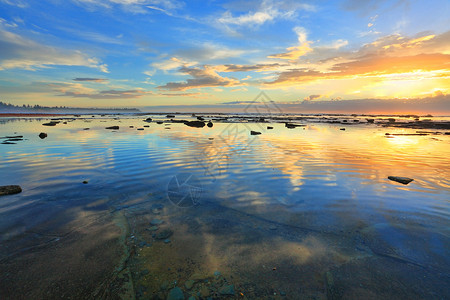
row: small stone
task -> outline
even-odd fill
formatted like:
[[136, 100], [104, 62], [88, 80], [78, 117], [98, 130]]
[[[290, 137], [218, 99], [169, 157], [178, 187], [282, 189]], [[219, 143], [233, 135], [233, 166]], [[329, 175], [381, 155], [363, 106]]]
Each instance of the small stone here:
[[286, 292], [284, 291], [280, 291], [280, 295], [282, 296], [286, 296]]
[[156, 233], [155, 239], [162, 240], [168, 239], [171, 235], [172, 237], [173, 231], [169, 229], [165, 229], [163, 230], [157, 234]]
[[170, 243], [172, 241], [169, 239], [165, 239], [164, 242], [166, 244]]
[[208, 288], [204, 286], [204, 288], [203, 286], [200, 290], [200, 295], [202, 298], [206, 298], [210, 296], [210, 292]]
[[141, 131], [145, 129], [143, 128], [138, 128], [137, 130]]
[[274, 225], [272, 225], [268, 228], [271, 230], [277, 230], [278, 227]]
[[158, 219], [154, 219], [149, 223], [152, 225], [159, 225], [163, 223], [165, 221]]
[[271, 126], [267, 126], [268, 131], [269, 130], [273, 129], [273, 127]]
[[86, 181], [81, 182], [84, 184], [88, 184], [88, 181], [84, 180]]
[[345, 131], [347, 129], [345, 128], [340, 128], [341, 131]]
[[150, 231], [156, 231], [160, 228], [157, 226], [153, 226], [147, 229]]
[[186, 289], [190, 290], [190, 288], [191, 290], [195, 282], [194, 280], [189, 280], [185, 282], [185, 285]]
[[44, 139], [48, 136], [46, 133], [42, 132], [39, 134], [39, 138]]
[[235, 294], [234, 289], [234, 285], [224, 285], [226, 286], [222, 286], [219, 290], [219, 293], [222, 295], [233, 295]]
[[107, 129], [118, 130], [119, 128], [119, 126], [112, 126], [104, 128]]
[[169, 291], [168, 297], [167, 295], [167, 300], [185, 300], [184, 295], [182, 291], [179, 287], [176, 287], [172, 289]]
[[413, 181], [414, 179], [406, 177], [390, 176], [388, 176], [388, 180], [389, 178], [390, 180], [398, 182], [403, 184], [406, 185]]
[[261, 133], [262, 132], [255, 131], [251, 131], [250, 134], [253, 135], [260, 135]]
[[214, 274], [214, 276], [218, 277], [221, 276], [221, 272], [219, 271], [215, 271]]
[[18, 185], [9, 185], [5, 186], [0, 186], [0, 196], [8, 195], [12, 194], [16, 194], [22, 192], [22, 190], [20, 186]]

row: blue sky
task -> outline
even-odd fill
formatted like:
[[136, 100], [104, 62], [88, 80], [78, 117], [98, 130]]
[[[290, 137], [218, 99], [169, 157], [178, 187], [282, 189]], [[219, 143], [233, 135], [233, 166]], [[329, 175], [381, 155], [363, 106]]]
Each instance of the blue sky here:
[[450, 1], [355, 1], [192, 1], [158, 0], [58, 0], [46, 1], [0, 0], [0, 97], [3, 102], [85, 107], [124, 106], [133, 107], [167, 105], [210, 105], [253, 100], [262, 90], [279, 104], [309, 101], [344, 101], [354, 99], [396, 99], [441, 97], [449, 92], [450, 52]]

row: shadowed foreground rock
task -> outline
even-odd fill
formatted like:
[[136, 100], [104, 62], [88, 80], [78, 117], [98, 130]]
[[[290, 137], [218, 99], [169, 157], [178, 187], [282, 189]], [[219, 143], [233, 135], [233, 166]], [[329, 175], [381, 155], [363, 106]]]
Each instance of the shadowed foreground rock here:
[[47, 137], [47, 134], [43, 132], [42, 131], [39, 135], [39, 138], [43, 139]]
[[118, 130], [119, 128], [119, 126], [109, 126], [111, 127], [106, 127], [106, 129]]
[[0, 196], [8, 195], [12, 194], [16, 194], [22, 192], [22, 190], [20, 186], [16, 185], [10, 185], [6, 186], [0, 186]]

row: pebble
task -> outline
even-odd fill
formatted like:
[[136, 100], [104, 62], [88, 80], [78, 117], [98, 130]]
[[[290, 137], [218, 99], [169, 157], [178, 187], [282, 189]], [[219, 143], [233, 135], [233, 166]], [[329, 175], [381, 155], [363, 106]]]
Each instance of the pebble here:
[[190, 290], [190, 288], [191, 290], [195, 282], [194, 280], [187, 280], [185, 283], [185, 285], [186, 289]]
[[226, 286], [222, 286], [219, 290], [219, 293], [222, 295], [233, 295], [235, 294], [234, 289], [234, 285], [224, 285]]
[[169, 229], [165, 229], [163, 230], [157, 234], [156, 234], [155, 238], [159, 240], [163, 240], [168, 239], [171, 235], [172, 237], [173, 231]]
[[152, 225], [159, 225], [163, 223], [165, 221], [158, 219], [154, 219], [149, 223]]
[[168, 297], [167, 295], [167, 300], [185, 300], [184, 295], [182, 291], [179, 287], [176, 287], [172, 289], [169, 291]]
[[164, 242], [165, 243], [167, 244], [171, 242], [171, 240], [169, 239], [165, 239]]

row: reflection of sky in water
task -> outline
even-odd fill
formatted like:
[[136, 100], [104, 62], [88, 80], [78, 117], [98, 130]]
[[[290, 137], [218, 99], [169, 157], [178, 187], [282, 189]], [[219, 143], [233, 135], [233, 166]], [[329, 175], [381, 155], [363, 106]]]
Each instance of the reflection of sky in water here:
[[[206, 192], [201, 201], [211, 201], [286, 224], [330, 231], [337, 231], [362, 224], [369, 227], [378, 224], [389, 224], [386, 230], [375, 227], [375, 233], [386, 237], [386, 241], [408, 249], [403, 243], [419, 232], [433, 232], [428, 241], [438, 253], [448, 241], [443, 242], [442, 237], [448, 235], [450, 176], [450, 136], [398, 136], [386, 138], [385, 133], [409, 133], [415, 131], [408, 129], [381, 128], [371, 125], [358, 125], [346, 126], [346, 132], [338, 129], [344, 125], [312, 124], [304, 128], [286, 129], [283, 124], [272, 124], [274, 130], [267, 130], [254, 124], [238, 124], [239, 130], [228, 131], [230, 124], [216, 123], [213, 128], [191, 128], [181, 124], [171, 124], [168, 131], [164, 126], [153, 123], [142, 132], [135, 129], [147, 124], [140, 119], [83, 122], [79, 120], [51, 127], [42, 126], [43, 120], [32, 122], [8, 122], [0, 126], [0, 135], [23, 134], [26, 140], [13, 145], [0, 145], [0, 185], [19, 184], [24, 189], [21, 194], [3, 198], [0, 207], [0, 230], [12, 233], [37, 224], [54, 213], [76, 207], [85, 211], [89, 202], [103, 199], [105, 206], [119, 203], [143, 192], [164, 191], [171, 178], [178, 173], [193, 173], [201, 180]], [[390, 175], [413, 177], [414, 181], [406, 186], [387, 180]], [[25, 220], [40, 211], [47, 211], [41, 218]], [[120, 130], [112, 132], [103, 127], [119, 124]], [[262, 131], [262, 135], [250, 136], [249, 129]], [[49, 137], [43, 140], [38, 138], [39, 132], [47, 132]], [[395, 228], [399, 223], [407, 227], [400, 232]], [[90, 184], [82, 185], [82, 180], [88, 180]]]

